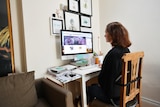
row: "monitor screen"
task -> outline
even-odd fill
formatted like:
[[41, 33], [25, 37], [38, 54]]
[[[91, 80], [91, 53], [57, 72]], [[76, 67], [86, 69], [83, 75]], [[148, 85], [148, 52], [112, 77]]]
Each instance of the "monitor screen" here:
[[61, 30], [61, 45], [62, 55], [69, 55], [82, 54], [93, 53], [93, 37], [92, 32], [88, 32], [74, 31], [65, 30]]

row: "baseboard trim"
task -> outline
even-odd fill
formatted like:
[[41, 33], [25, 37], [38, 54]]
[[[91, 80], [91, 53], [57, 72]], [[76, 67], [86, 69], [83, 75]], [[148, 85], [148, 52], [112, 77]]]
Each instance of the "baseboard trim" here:
[[154, 105], [160, 106], [160, 102], [146, 97], [141, 97], [143, 101], [150, 103]]

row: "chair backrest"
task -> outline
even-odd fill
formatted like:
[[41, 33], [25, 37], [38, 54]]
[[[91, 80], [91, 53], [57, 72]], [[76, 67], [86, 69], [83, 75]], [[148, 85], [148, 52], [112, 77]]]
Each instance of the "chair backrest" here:
[[124, 54], [122, 58], [123, 62], [122, 67], [122, 71], [121, 90], [120, 107], [126, 107], [126, 105], [127, 103], [135, 98], [139, 101], [138, 102], [136, 106], [137, 107], [141, 107], [141, 86], [142, 70], [142, 65], [144, 54], [144, 52], [135, 52], [133, 53], [128, 53]]

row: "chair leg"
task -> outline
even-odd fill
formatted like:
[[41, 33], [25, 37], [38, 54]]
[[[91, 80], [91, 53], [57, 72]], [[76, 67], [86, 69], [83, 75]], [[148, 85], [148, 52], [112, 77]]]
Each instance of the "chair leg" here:
[[138, 97], [138, 106], [136, 107], [141, 107], [141, 96], [139, 92]]

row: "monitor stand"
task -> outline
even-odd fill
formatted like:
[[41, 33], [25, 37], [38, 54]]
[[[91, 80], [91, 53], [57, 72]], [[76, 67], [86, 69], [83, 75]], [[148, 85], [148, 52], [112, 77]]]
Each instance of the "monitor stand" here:
[[83, 66], [87, 66], [88, 64], [88, 60], [86, 59], [79, 59], [81, 60], [73, 61], [72, 60], [71, 64], [79, 67]]

